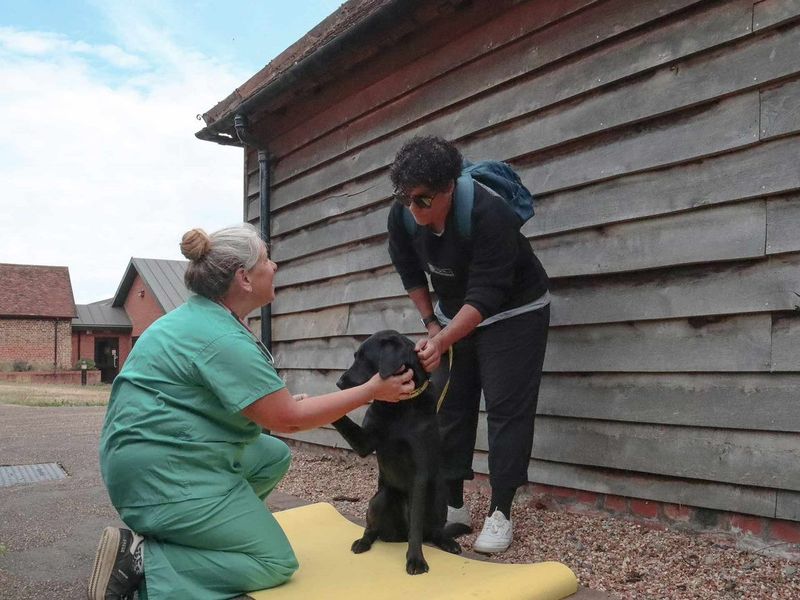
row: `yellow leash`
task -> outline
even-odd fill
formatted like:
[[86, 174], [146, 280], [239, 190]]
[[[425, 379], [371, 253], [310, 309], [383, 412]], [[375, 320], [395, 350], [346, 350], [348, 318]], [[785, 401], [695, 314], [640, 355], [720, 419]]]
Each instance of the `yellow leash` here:
[[[452, 347], [448, 351], [449, 358], [448, 373], [447, 381], [446, 381], [436, 405], [436, 412], [438, 413], [445, 398], [449, 387], [451, 372], [452, 368], [454, 351]], [[417, 397], [423, 393], [426, 390], [430, 383], [430, 379], [426, 379], [422, 385], [411, 392], [407, 399], [412, 399]]]
[[448, 351], [449, 358], [448, 375], [447, 380], [443, 388], [439, 398], [437, 402], [436, 409], [437, 414], [440, 409], [448, 390], [452, 368], [454, 351], [452, 345]]
[[427, 388], [431, 380], [426, 379], [424, 384], [412, 391], [408, 397], [408, 399], [412, 399], [422, 394]]

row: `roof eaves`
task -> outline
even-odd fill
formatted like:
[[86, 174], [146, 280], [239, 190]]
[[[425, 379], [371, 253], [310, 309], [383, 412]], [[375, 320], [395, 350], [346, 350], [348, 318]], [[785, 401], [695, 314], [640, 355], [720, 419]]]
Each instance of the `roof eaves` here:
[[227, 145], [243, 145], [237, 138], [233, 124], [234, 114], [250, 115], [269, 99], [277, 96], [299, 82], [307, 85], [324, 76], [331, 76], [330, 66], [333, 57], [340, 53], [356, 57], [360, 55], [353, 49], [377, 39], [386, 39], [392, 31], [397, 31], [401, 22], [414, 20], [410, 13], [419, 5], [425, 4], [424, 0], [350, 0], [243, 84], [224, 100], [202, 115], [207, 126], [195, 134], [199, 139]]
[[134, 259], [131, 258], [125, 271], [122, 279], [112, 299], [111, 304], [112, 307], [119, 307], [124, 306], [124, 303], [137, 272], [134, 263]]

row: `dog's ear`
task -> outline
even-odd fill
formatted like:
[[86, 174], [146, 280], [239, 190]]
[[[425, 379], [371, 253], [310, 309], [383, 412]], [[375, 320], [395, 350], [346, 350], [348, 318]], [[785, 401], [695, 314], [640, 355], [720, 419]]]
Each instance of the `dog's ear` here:
[[379, 373], [382, 378], [387, 378], [398, 372], [407, 360], [407, 351], [399, 339], [388, 338], [382, 341], [379, 362]]

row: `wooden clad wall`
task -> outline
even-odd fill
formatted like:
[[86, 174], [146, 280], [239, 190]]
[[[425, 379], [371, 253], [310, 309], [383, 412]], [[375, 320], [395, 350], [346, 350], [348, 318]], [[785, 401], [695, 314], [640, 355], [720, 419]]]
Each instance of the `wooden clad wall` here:
[[[302, 119], [271, 124], [273, 256], [278, 263], [278, 297], [273, 306], [274, 353], [291, 390], [315, 393], [330, 390], [361, 339], [379, 329], [393, 328], [412, 336], [421, 334], [418, 317], [392, 269], [386, 248], [385, 222], [391, 201], [388, 167], [401, 142], [416, 134], [439, 134], [456, 142], [468, 159], [497, 158], [511, 162], [538, 198], [537, 214], [523, 229], [553, 279], [552, 324], [530, 468], [530, 480], [548, 484], [800, 521], [800, 113], [800, 0], [644, 0], [491, 2], [477, 0], [449, 17], [401, 40], [390, 57], [364, 81], [349, 76], [328, 105], [316, 98]], [[251, 152], [245, 160], [245, 218], [258, 221], [257, 162]], [[337, 432], [325, 428], [295, 436], [307, 441], [343, 447]], [[474, 466], [486, 470], [486, 435], [481, 431]], [[442, 46], [427, 49], [434, 30]]]

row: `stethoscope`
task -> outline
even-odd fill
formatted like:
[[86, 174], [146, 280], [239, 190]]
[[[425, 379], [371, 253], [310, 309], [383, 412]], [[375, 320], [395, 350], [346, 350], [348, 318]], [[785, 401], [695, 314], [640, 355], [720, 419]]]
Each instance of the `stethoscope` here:
[[257, 346], [270, 365], [274, 366], [275, 362], [274, 357], [266, 346], [244, 322], [227, 306], [222, 301], [217, 301], [217, 303], [228, 311], [231, 316], [239, 325], [245, 329]]

